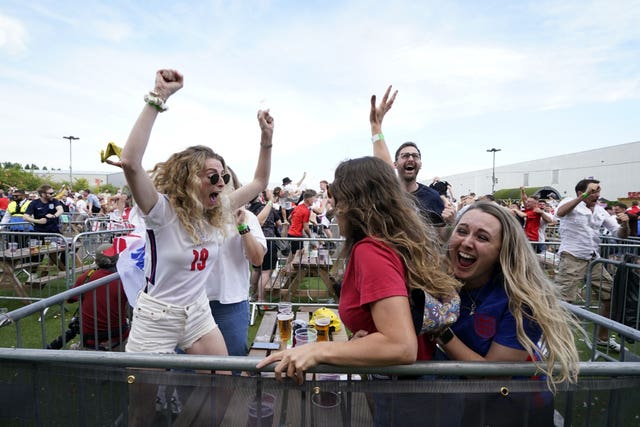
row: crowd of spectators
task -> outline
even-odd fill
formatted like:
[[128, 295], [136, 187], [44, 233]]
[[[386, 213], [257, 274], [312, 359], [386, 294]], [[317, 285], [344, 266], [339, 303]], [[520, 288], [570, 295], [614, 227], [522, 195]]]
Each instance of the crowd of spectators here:
[[[120, 188], [114, 195], [107, 189], [101, 192], [93, 193], [89, 188], [81, 191], [71, 191], [65, 184], [58, 190], [48, 185], [44, 185], [32, 191], [9, 186], [6, 191], [0, 188], [0, 217], [2, 225], [12, 222], [30, 222], [24, 216], [30, 204], [34, 201], [38, 204], [53, 204], [53, 211], [57, 206], [61, 207], [62, 213], [50, 212], [58, 218], [63, 219], [69, 218], [73, 221], [81, 221], [89, 217], [102, 217], [107, 216], [114, 221], [126, 221], [132, 205], [130, 195], [125, 193]], [[31, 226], [12, 228], [12, 231], [32, 230]], [[38, 223], [31, 221], [34, 225]]]

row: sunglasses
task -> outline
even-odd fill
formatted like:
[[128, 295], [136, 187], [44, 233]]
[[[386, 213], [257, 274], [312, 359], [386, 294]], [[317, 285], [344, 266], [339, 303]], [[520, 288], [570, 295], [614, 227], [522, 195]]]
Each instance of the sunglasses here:
[[[220, 178], [220, 174], [216, 173], [209, 178], [212, 185], [216, 185], [218, 182]], [[230, 179], [230, 174], [227, 173], [227, 174], [222, 175], [222, 178], [225, 185], [228, 184], [228, 183]]]
[[48, 192], [45, 194], [50, 195], [54, 195], [56, 194], [52, 192]]

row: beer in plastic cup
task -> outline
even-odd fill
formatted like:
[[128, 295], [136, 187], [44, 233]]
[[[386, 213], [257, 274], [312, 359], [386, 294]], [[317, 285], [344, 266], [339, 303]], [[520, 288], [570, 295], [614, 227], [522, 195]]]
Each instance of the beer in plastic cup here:
[[280, 340], [286, 343], [291, 339], [292, 321], [294, 316], [293, 313], [279, 313], [277, 316], [279, 335], [280, 333]]
[[330, 317], [322, 315], [314, 316], [314, 321], [317, 332], [317, 341], [329, 341], [329, 333]]

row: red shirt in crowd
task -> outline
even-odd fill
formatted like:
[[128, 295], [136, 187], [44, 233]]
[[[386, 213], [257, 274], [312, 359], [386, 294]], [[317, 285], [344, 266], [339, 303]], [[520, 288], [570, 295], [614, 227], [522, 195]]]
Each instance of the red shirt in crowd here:
[[[403, 263], [394, 251], [383, 243], [368, 237], [355, 244], [345, 270], [339, 304], [339, 315], [345, 326], [353, 333], [362, 330], [372, 333], [377, 332], [369, 305], [374, 302], [387, 298], [397, 296], [403, 296], [408, 298], [408, 290], [405, 281], [405, 272]], [[424, 334], [418, 336], [418, 349], [417, 360], [431, 360], [435, 350], [435, 343]]]

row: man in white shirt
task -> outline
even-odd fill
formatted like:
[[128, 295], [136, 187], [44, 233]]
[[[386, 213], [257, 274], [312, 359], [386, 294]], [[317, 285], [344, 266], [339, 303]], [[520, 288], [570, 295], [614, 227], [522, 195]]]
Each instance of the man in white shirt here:
[[297, 204], [303, 191], [302, 184], [306, 176], [306, 172], [304, 172], [302, 177], [295, 185], [289, 177], [283, 178], [282, 183], [282, 188], [281, 197], [284, 198], [285, 208], [287, 216], [286, 221]]
[[[593, 179], [583, 179], [577, 183], [575, 189], [577, 197], [564, 199], [558, 206], [555, 214], [559, 220], [560, 244], [559, 252], [560, 256], [559, 269], [555, 279], [560, 288], [564, 299], [573, 302], [579, 301], [581, 297], [579, 287], [585, 280], [588, 267], [591, 260], [599, 258], [600, 234], [601, 227], [605, 228], [618, 237], [625, 238], [629, 235], [628, 216], [624, 213], [614, 216], [608, 214], [597, 202], [600, 196], [601, 189], [598, 181]], [[613, 281], [610, 274], [603, 268], [603, 264], [598, 264], [592, 269], [591, 284], [591, 290], [599, 290], [599, 314], [609, 318], [611, 293]], [[597, 345], [605, 346], [614, 351], [620, 351], [620, 346], [613, 338], [609, 338], [607, 329], [599, 326]]]

